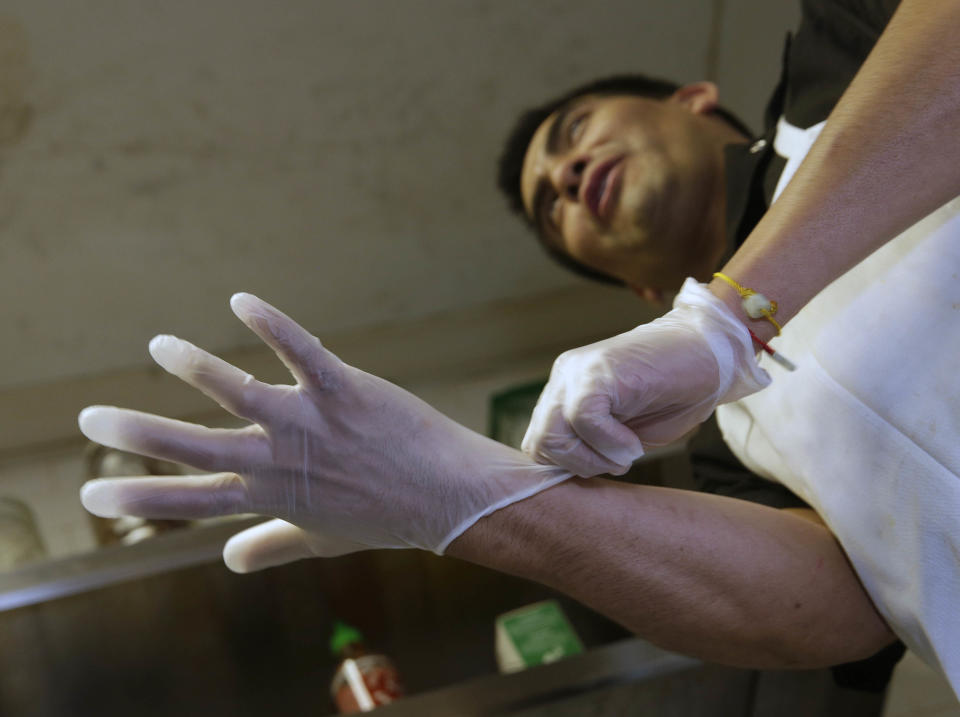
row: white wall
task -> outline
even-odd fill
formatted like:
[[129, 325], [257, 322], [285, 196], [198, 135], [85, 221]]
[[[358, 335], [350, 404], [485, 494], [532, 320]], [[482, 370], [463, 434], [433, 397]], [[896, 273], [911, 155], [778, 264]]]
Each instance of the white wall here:
[[702, 76], [713, 11], [710, 0], [674, 0], [670, 2], [539, 0], [528, 2], [477, 0], [289, 0], [283, 2], [103, 0], [82, 3], [7, 0], [0, 10], [0, 35], [19, 48], [6, 68], [4, 105], [29, 121], [0, 148], [0, 295], [9, 347], [0, 357], [0, 389], [144, 364], [148, 338], [162, 330], [181, 334], [217, 351], [253, 342], [228, 312], [226, 301], [237, 289], [258, 292], [322, 333], [538, 292], [578, 281], [543, 260], [534, 242], [507, 213], [493, 186], [494, 160], [505, 131], [521, 108], [598, 74], [639, 69], [678, 78]]

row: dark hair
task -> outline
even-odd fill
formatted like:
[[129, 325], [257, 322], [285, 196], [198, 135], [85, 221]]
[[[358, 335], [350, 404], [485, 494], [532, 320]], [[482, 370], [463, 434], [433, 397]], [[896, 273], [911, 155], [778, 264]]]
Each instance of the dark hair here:
[[[637, 74], [606, 77], [577, 87], [559, 97], [524, 112], [518, 119], [508, 137], [498, 161], [497, 182], [500, 190], [506, 196], [511, 211], [521, 216], [534, 232], [549, 255], [564, 267], [584, 277], [609, 284], [624, 285], [622, 281], [585, 265], [545, 241], [533, 222], [526, 214], [521, 192], [521, 175], [524, 159], [531, 140], [542, 123], [555, 112], [572, 102], [589, 95], [634, 95], [661, 100], [669, 97], [680, 88], [678, 84]], [[753, 132], [733, 114], [718, 106], [714, 112], [738, 131], [749, 137], [753, 137]]]

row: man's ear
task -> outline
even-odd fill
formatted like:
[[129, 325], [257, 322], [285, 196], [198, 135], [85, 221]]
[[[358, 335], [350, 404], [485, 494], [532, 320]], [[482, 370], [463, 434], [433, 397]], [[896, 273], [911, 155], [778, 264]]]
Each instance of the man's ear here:
[[631, 284], [629, 287], [634, 293], [642, 299], [661, 307], [663, 304], [663, 297], [664, 295], [662, 290], [649, 287], [645, 287]]
[[718, 88], [714, 83], [707, 81], [702, 81], [682, 86], [669, 97], [668, 101], [683, 105], [694, 114], [706, 114], [717, 108], [719, 100]]

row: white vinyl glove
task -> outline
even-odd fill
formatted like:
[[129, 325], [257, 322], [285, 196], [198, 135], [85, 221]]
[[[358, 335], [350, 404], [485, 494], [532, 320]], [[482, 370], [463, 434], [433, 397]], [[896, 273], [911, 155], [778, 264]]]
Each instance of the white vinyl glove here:
[[736, 400], [769, 385], [770, 377], [757, 363], [749, 331], [707, 287], [688, 277], [674, 302], [674, 308], [661, 318], [620, 335], [564, 353], [555, 360], [549, 380], [535, 408], [521, 448], [538, 462], [562, 466], [583, 478], [603, 473], [622, 475], [644, 452], [644, 446], [664, 445], [678, 439], [709, 417], [718, 404]]
[[341, 362], [293, 320], [251, 294], [237, 294], [230, 300], [234, 313], [277, 353], [296, 379], [296, 385], [269, 385], [189, 343], [168, 335], [153, 338], [149, 351], [158, 364], [252, 424], [241, 429], [215, 429], [115, 407], [89, 407], [79, 414], [80, 428], [90, 439], [116, 448], [191, 465], [213, 475], [113, 478], [89, 481], [81, 490], [81, 502], [91, 512], [108, 518], [127, 514], [151, 518], [199, 518], [256, 512], [277, 518], [237, 534], [224, 547], [224, 561], [233, 571], [246, 572], [311, 556], [333, 556], [370, 548], [421, 548], [441, 554], [451, 542], [484, 515], [566, 480], [572, 474], [560, 468], [536, 464], [521, 453], [459, 425], [403, 389]]

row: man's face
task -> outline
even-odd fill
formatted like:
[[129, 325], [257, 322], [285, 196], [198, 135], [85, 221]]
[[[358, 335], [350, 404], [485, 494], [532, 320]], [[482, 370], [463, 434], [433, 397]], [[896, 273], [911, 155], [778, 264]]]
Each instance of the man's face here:
[[521, 178], [521, 191], [526, 211], [548, 243], [586, 265], [637, 286], [673, 290], [689, 275], [705, 278], [713, 270], [724, 250], [723, 223], [724, 214], [723, 147], [731, 138], [731, 130], [705, 114], [716, 105], [716, 88], [703, 82], [704, 91], [688, 86], [666, 101], [632, 96], [587, 96], [578, 99], [548, 117], [533, 136], [524, 160]]

